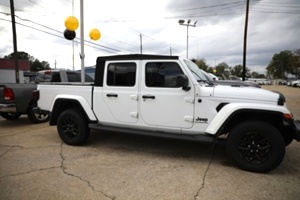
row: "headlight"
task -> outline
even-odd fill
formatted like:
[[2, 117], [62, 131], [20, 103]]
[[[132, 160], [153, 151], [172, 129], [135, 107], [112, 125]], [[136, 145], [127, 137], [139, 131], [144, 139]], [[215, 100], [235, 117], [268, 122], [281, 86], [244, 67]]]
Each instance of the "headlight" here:
[[275, 92], [279, 94], [279, 97], [277, 103], [278, 105], [282, 105], [283, 106], [284, 105], [286, 101], [285, 97], [282, 93], [278, 92]]

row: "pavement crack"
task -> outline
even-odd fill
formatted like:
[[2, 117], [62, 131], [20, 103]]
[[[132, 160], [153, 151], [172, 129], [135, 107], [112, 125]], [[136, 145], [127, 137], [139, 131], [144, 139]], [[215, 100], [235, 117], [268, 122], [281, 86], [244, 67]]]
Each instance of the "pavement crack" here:
[[79, 176], [72, 173], [67, 172], [66, 167], [64, 165], [65, 160], [66, 160], [63, 154], [63, 143], [61, 143], [60, 152], [61, 160], [61, 164], [60, 168], [62, 169], [63, 173], [69, 176], [75, 177], [76, 178], [82, 181], [87, 183], [88, 187], [90, 187], [93, 191], [101, 193], [103, 195], [108, 198], [112, 200], [114, 200], [117, 198], [113, 196], [110, 196], [104, 193], [103, 191], [95, 189], [93, 185], [87, 180]]
[[205, 188], [205, 183], [207, 174], [213, 161], [214, 155], [215, 145], [216, 141], [214, 141], [213, 146], [212, 144], [210, 155], [211, 153], [209, 162], [205, 171], [202, 179], [202, 183], [199, 189], [194, 197], [195, 200], [197, 200], [197, 198], [202, 190]]
[[9, 148], [7, 150], [0, 154], [0, 158], [7, 154], [8, 153], [14, 151], [15, 148], [25, 148], [23, 146], [13, 145], [0, 145], [0, 147]]
[[4, 176], [1, 176], [0, 178], [4, 178], [11, 177], [15, 176], [24, 175], [36, 172], [41, 171], [52, 169], [59, 168], [58, 166], [53, 166], [55, 167], [42, 168], [35, 170], [33, 170], [25, 172], [13, 174], [8, 175]]

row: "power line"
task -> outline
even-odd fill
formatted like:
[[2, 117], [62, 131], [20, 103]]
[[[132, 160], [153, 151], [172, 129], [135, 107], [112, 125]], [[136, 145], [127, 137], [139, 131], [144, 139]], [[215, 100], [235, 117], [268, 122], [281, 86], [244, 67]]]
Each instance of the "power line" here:
[[[120, 50], [119, 50], [108, 47], [102, 45], [96, 44], [92, 42], [86, 40], [84, 41], [90, 44], [85, 46], [87, 46], [95, 48], [101, 50], [111, 53], [114, 53], [122, 51]], [[57, 37], [61, 38], [65, 40], [65, 38], [63, 36], [52, 33], [30, 26], [17, 22], [15, 22], [16, 24], [35, 30], [41, 32]], [[10, 20], [2, 19], [0, 19], [1, 20], [11, 22]], [[80, 43], [76, 41], [74, 41], [77, 43]], [[60, 31], [54, 30], [58, 32]], [[75, 38], [78, 39], [80, 38]], [[93, 45], [95, 46], [92, 46]]]
[[177, 11], [187, 11], [196, 10], [207, 9], [219, 7], [222, 7], [230, 5], [239, 4], [244, 4], [244, 1], [236, 1], [238, 2], [234, 2], [222, 4], [218, 4], [209, 6], [205, 6], [196, 8], [185, 9], [179, 10]]
[[[183, 17], [188, 18], [207, 17], [216, 16], [229, 15], [244, 14], [244, 11], [242, 9], [238, 9], [242, 6], [244, 6], [245, 1], [236, 1], [236, 2], [206, 6], [195, 8], [176, 10], [182, 13], [181, 15], [174, 16], [170, 17], [166, 17], [166, 19], [183, 18]], [[288, 3], [270, 2], [252, 1], [250, 9], [250, 11], [254, 11], [256, 13], [261, 13], [282, 14], [300, 14], [300, 4], [294, 3]], [[201, 13], [196, 13], [184, 14], [183, 13], [192, 11], [196, 11], [197, 10], [201, 10]]]
[[[32, 21], [32, 20], [25, 19], [17, 16], [18, 15], [15, 15], [17, 18], [23, 21], [26, 21], [42, 27], [58, 33], [60, 33], [62, 32], [55, 29], [49, 27]], [[97, 46], [97, 45], [103, 48], [105, 48], [116, 52], [120, 52], [120, 51], [122, 52], [123, 50], [119, 50], [109, 47], [102, 45], [96, 44], [86, 40], [85, 41], [89, 43]], [[31, 27], [31, 26], [26, 25], [19, 23], [18, 24], [28, 27], [29, 28], [30, 28], [41, 31], [45, 33], [52, 34], [50, 35], [56, 36], [57, 36], [57, 35], [49, 33], [50, 32], [43, 31], [39, 29]], [[9, 15], [11, 14], [7, 13], [0, 12], [2, 14]], [[64, 37], [60, 36], [58, 37], [62, 38]], [[5, 20], [8, 21], [10, 20]]]

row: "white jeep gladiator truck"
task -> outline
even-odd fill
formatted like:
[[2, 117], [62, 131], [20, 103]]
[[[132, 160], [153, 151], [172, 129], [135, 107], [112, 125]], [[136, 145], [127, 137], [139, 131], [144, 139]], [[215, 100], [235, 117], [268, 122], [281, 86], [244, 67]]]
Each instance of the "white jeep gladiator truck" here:
[[198, 141], [213, 142], [223, 134], [226, 139], [226, 150], [236, 165], [242, 169], [254, 172], [266, 172], [274, 169], [283, 161], [286, 146], [294, 140], [300, 141], [300, 122], [294, 119], [290, 111], [286, 108], [285, 97], [280, 93], [252, 87], [236, 87], [215, 85], [207, 80], [197, 65], [189, 60], [174, 56], [132, 54], [128, 55], [122, 55], [98, 57], [96, 63], [95, 80], [94, 84], [67, 84], [59, 83], [39, 84], [37, 89], [38, 107], [41, 112], [50, 112], [50, 125], [56, 125], [60, 138], [68, 145], [82, 145], [88, 138], [91, 129], [165, 137]]

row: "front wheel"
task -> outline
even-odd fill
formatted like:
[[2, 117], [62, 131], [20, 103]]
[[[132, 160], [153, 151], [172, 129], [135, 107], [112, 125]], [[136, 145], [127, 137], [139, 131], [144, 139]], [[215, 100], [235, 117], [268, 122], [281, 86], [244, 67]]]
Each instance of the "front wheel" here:
[[58, 118], [57, 123], [57, 127], [58, 133], [63, 142], [69, 145], [73, 145], [76, 146], [81, 145], [88, 139], [90, 131], [87, 120], [80, 110], [76, 109], [68, 109], [61, 113]]
[[261, 121], [254, 121], [246, 121], [241, 123], [233, 128], [229, 133], [226, 143], [226, 148], [229, 155], [239, 168], [249, 171], [262, 173], [270, 171], [276, 168], [282, 161], [284, 157], [285, 153], [285, 142], [282, 136], [278, 130], [273, 126], [268, 123]]

